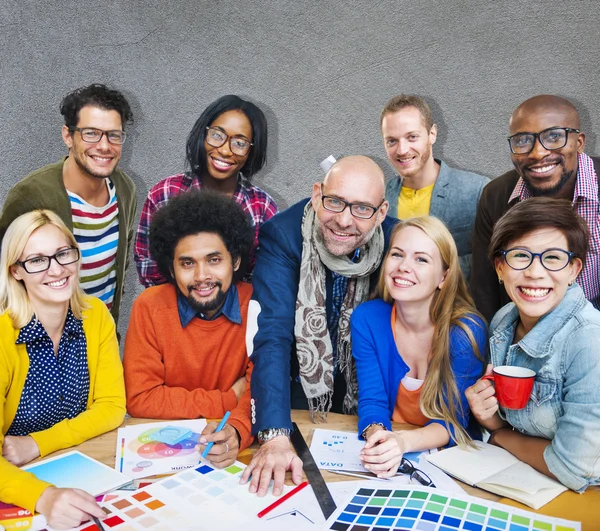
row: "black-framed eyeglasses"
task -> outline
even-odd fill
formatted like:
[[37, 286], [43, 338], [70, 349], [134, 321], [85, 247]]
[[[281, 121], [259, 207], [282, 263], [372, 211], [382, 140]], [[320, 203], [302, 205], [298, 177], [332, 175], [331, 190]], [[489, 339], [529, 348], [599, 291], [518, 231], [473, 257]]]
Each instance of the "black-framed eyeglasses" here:
[[425, 473], [417, 468], [407, 459], [403, 457], [400, 464], [398, 468], [398, 472], [410, 475], [410, 479], [415, 481], [424, 486], [436, 488], [436, 486], [429, 476]]
[[33, 274], [43, 272], [49, 269], [53, 258], [58, 264], [64, 266], [77, 262], [80, 258], [80, 254], [79, 249], [75, 247], [70, 247], [72, 248], [63, 249], [50, 256], [38, 256], [22, 261], [16, 261], [16, 264], [20, 265], [28, 274]]
[[511, 249], [500, 251], [505, 261], [512, 269], [519, 270], [527, 269], [532, 263], [535, 257], [539, 258], [540, 262], [545, 269], [555, 272], [564, 269], [572, 260], [576, 255], [574, 253], [560, 249], [548, 249], [541, 253], [534, 253], [526, 249], [518, 248], [511, 248]]
[[71, 132], [76, 131], [80, 132], [83, 141], [87, 143], [98, 143], [105, 134], [109, 143], [116, 145], [123, 145], [126, 139], [126, 132], [121, 130], [111, 130], [107, 131], [94, 128], [81, 128], [72, 126], [68, 128]]
[[239, 136], [228, 136], [222, 129], [215, 127], [207, 127], [206, 142], [210, 145], [217, 148], [223, 146], [229, 139], [229, 146], [232, 153], [241, 156], [245, 156], [253, 145], [247, 138]]
[[382, 205], [385, 199], [376, 207], [369, 205], [358, 203], [350, 203], [338, 197], [324, 195], [321, 189], [321, 197], [323, 206], [326, 210], [337, 213], [341, 213], [347, 208], [349, 208], [351, 213], [355, 218], [364, 219], [371, 219]]
[[530, 133], [528, 132], [520, 133], [507, 137], [512, 154], [529, 154], [533, 149], [537, 138], [543, 147], [548, 150], [557, 150], [563, 148], [566, 144], [568, 140], [568, 133], [580, 133], [580, 130], [566, 127], [553, 127], [544, 130], [538, 133]]

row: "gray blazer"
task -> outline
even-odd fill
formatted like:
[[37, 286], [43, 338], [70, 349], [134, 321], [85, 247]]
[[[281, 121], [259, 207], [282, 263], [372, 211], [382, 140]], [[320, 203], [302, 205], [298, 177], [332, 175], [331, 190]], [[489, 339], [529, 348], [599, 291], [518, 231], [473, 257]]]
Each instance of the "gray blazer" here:
[[[463, 273], [468, 283], [470, 276], [471, 248], [472, 233], [478, 201], [484, 187], [490, 180], [489, 178], [478, 174], [452, 168], [442, 161], [435, 159], [440, 165], [440, 171], [433, 189], [430, 210], [430, 214], [442, 220], [447, 226], [455, 240]], [[388, 216], [398, 217], [397, 203], [402, 184], [400, 175], [388, 180], [386, 187], [386, 198], [389, 203]]]

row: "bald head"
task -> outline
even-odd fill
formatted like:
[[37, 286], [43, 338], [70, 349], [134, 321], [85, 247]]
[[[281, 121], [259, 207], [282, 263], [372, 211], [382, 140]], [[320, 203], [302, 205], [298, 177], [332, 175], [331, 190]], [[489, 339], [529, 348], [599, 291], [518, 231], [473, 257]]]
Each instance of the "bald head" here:
[[379, 165], [366, 156], [350, 156], [341, 159], [331, 167], [323, 182], [314, 184], [311, 200], [315, 212], [318, 231], [328, 251], [335, 256], [350, 255], [369, 241], [386, 216], [389, 204], [385, 200], [385, 176]]
[[358, 155], [356, 156], [347, 156], [337, 161], [330, 169], [325, 177], [322, 185], [327, 186], [342, 179], [345, 180], [351, 180], [358, 186], [364, 186], [365, 192], [372, 188], [381, 198], [379, 202], [383, 199], [385, 191], [385, 176], [379, 165], [369, 157]]
[[[511, 141], [511, 161], [533, 195], [545, 195], [572, 199], [578, 170], [578, 155], [583, 152], [585, 144], [585, 135], [580, 129], [580, 119], [577, 110], [569, 100], [553, 95], [539, 95], [524, 101], [512, 114], [509, 124], [509, 130]], [[515, 150], [514, 145], [524, 148]]]
[[580, 118], [576, 108], [569, 100], [555, 95], [538, 95], [527, 100], [518, 106], [511, 116], [509, 124], [511, 131], [513, 135], [512, 127], [514, 122], [519, 122], [524, 119], [534, 116], [559, 115], [563, 123], [560, 126], [576, 129], [580, 129]]

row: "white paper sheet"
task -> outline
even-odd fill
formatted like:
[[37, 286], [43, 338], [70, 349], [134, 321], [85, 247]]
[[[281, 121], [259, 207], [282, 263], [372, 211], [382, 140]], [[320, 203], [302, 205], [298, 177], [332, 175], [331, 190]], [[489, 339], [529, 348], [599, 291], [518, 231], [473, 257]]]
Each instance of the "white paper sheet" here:
[[195, 448], [201, 433], [206, 426], [206, 419], [180, 420], [156, 423], [150, 423], [127, 426], [118, 430], [116, 448], [115, 469], [134, 479], [161, 474], [174, 473], [197, 465], [200, 460], [200, 455]]
[[[365, 441], [358, 438], [357, 432], [348, 432], [333, 430], [315, 429], [313, 433], [310, 450], [318, 467], [323, 470], [339, 470], [369, 473], [362, 464], [359, 455], [365, 443]], [[416, 465], [421, 455], [433, 453], [438, 450], [431, 450], [431, 451], [408, 453], [403, 456], [410, 460]]]

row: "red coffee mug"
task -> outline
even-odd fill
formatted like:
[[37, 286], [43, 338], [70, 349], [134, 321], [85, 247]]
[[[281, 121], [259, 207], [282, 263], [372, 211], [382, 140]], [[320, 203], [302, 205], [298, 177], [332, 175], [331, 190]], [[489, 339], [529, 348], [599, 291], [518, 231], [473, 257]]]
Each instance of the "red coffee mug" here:
[[499, 366], [493, 368], [493, 374], [483, 376], [482, 379], [494, 381], [497, 399], [501, 407], [508, 409], [521, 409], [526, 406], [531, 394], [536, 374], [533, 370], [521, 367], [513, 366]]

